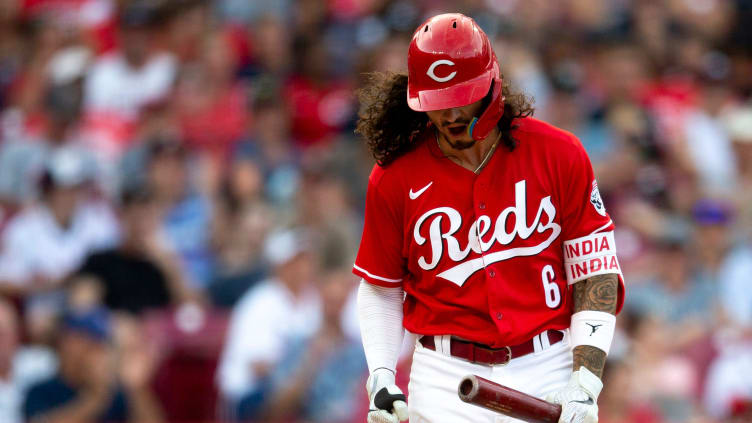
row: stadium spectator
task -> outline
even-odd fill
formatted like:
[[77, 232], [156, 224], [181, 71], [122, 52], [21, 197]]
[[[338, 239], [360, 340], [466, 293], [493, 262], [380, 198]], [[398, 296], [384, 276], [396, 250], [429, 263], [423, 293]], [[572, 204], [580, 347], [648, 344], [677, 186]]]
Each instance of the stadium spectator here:
[[246, 87], [243, 82], [235, 79], [239, 60], [232, 48], [230, 36], [227, 32], [216, 31], [204, 35], [201, 44], [201, 52], [198, 61], [184, 65], [184, 70], [178, 79], [175, 92], [176, 112], [180, 121], [184, 142], [192, 149], [209, 153], [216, 166], [221, 166], [228, 158], [234, 144], [243, 134], [246, 124], [247, 114], [245, 108]]
[[180, 63], [188, 63], [196, 59], [200, 55], [204, 37], [211, 23], [211, 4], [203, 0], [186, 0], [166, 3], [168, 18], [165, 24], [167, 31], [167, 44], [169, 49]]
[[734, 218], [734, 211], [729, 203], [723, 201], [708, 199], [699, 199], [692, 209], [692, 217], [694, 224], [695, 270], [696, 277], [715, 285], [720, 284], [719, 273], [727, 260], [729, 254], [733, 249], [737, 240], [732, 237], [731, 229]]
[[285, 98], [289, 107], [293, 140], [299, 148], [325, 145], [332, 142], [350, 120], [354, 111], [352, 88], [346, 80], [333, 74], [333, 62], [327, 44], [319, 38], [298, 39], [294, 49], [297, 62], [295, 74], [287, 81], [284, 91]]
[[278, 79], [268, 78], [257, 78], [253, 87], [250, 101], [251, 105], [251, 126], [245, 138], [237, 144], [235, 154], [237, 160], [252, 160], [260, 166], [264, 181], [264, 187], [263, 192], [270, 202], [277, 207], [278, 211], [289, 214], [289, 209], [299, 186], [300, 173], [298, 152], [294, 148], [291, 141], [289, 112], [286, 105], [282, 100]]
[[631, 291], [625, 306], [646, 318], [657, 319], [666, 330], [675, 331], [672, 346], [677, 349], [685, 346], [706, 334], [708, 330], [714, 326], [717, 320], [708, 318], [716, 311], [718, 286], [713, 282], [696, 276], [689, 258], [689, 253], [680, 240], [663, 240], [657, 253], [656, 273], [650, 280], [638, 283], [631, 287]]
[[320, 329], [312, 336], [291, 339], [283, 357], [271, 372], [264, 395], [267, 399], [261, 412], [264, 421], [286, 421], [292, 418], [313, 422], [351, 422], [362, 421], [365, 417], [354, 412], [361, 399], [357, 394], [358, 384], [362, 383], [367, 367], [359, 336], [348, 336], [344, 327], [353, 316], [347, 313], [346, 307], [353, 291], [355, 281], [348, 268], [331, 271], [323, 276], [320, 285], [323, 318]]
[[693, 173], [698, 179], [698, 188], [704, 192], [728, 195], [732, 193], [727, 190], [735, 185], [735, 180], [737, 163], [732, 149], [732, 145], [719, 117], [722, 110], [731, 100], [731, 94], [725, 86], [717, 81], [710, 80], [700, 86], [698, 96], [700, 104], [686, 113], [685, 120], [683, 124], [684, 135], [681, 147], [689, 157]]
[[216, 245], [217, 256], [211, 282], [207, 289], [212, 302], [216, 306], [224, 308], [232, 308], [236, 303], [251, 287], [265, 278], [268, 271], [263, 255], [263, 247], [264, 241], [273, 223], [273, 218], [271, 209], [263, 203], [259, 203], [233, 206], [231, 201], [220, 208], [217, 219], [215, 220], [214, 241]]
[[93, 178], [84, 158], [74, 150], [60, 150], [49, 158], [41, 179], [42, 202], [15, 216], [9, 223], [3, 234], [2, 251], [0, 255], [0, 279], [3, 289], [22, 295], [59, 288], [61, 281], [80, 265], [88, 253], [111, 245], [117, 240], [117, 224], [107, 205], [89, 198], [86, 182]]
[[354, 260], [354, 253], [357, 249], [358, 239], [356, 234], [360, 224], [351, 209], [348, 189], [345, 178], [339, 175], [342, 171], [335, 160], [319, 161], [305, 164], [298, 196], [298, 205], [299, 213], [297, 217], [299, 223], [309, 228], [315, 232], [315, 240], [322, 265], [328, 268], [342, 266]]
[[270, 235], [265, 246], [265, 255], [272, 268], [270, 278], [251, 288], [238, 302], [233, 311], [221, 360], [218, 368], [217, 381], [224, 398], [236, 407], [239, 417], [245, 420], [257, 417], [265, 405], [267, 377], [283, 357], [290, 347], [290, 340], [308, 338], [320, 329], [322, 318], [322, 305], [319, 292], [312, 283], [315, 275], [311, 246], [302, 231], [297, 229], [277, 232]]
[[35, 130], [28, 129], [7, 140], [0, 147], [0, 196], [18, 206], [25, 205], [38, 198], [38, 191], [35, 180], [49, 157], [59, 148], [75, 149], [90, 162], [89, 166], [96, 166], [96, 158], [88, 151], [80, 135], [80, 122], [82, 95], [82, 82], [91, 54], [84, 46], [74, 46], [60, 50], [51, 57], [45, 68], [41, 104], [40, 127]]
[[162, 422], [161, 410], [148, 386], [150, 374], [143, 357], [121, 356], [116, 360], [110, 343], [112, 336], [111, 317], [102, 308], [71, 312], [63, 317], [57, 347], [60, 363], [59, 370], [56, 375], [31, 387], [24, 401], [24, 416], [27, 421], [38, 422], [100, 421], [105, 422]]
[[213, 254], [210, 248], [211, 229], [210, 224], [213, 213], [211, 201], [193, 184], [189, 163], [190, 157], [184, 146], [177, 141], [169, 139], [153, 140], [147, 147], [145, 169], [146, 178], [145, 185], [152, 193], [162, 219], [161, 229], [165, 234], [166, 240], [179, 257], [185, 273], [189, 277], [190, 287], [202, 290], [208, 282], [212, 268]]
[[243, 72], [253, 76], [265, 76], [281, 77], [290, 72], [293, 60], [292, 45], [292, 36], [287, 29], [286, 21], [279, 15], [272, 14], [259, 16], [254, 21], [250, 35], [253, 52], [253, 60]]
[[189, 300], [193, 296], [178, 259], [168, 248], [160, 237], [159, 226], [160, 217], [152, 194], [146, 187], [139, 190], [127, 191], [122, 195], [119, 210], [122, 238], [118, 247], [90, 254], [77, 273], [90, 278], [99, 286], [104, 303], [109, 309], [139, 314], [150, 309], [162, 308]]
[[[703, 404], [710, 415], [716, 418], [725, 420], [738, 415], [742, 417], [749, 414], [749, 410], [744, 410], [752, 401], [752, 383], [747, 376], [752, 372], [752, 333], [748, 332], [746, 336], [721, 337], [717, 343], [721, 350], [719, 356], [714, 360], [709, 369], [707, 382], [703, 394]], [[742, 405], [741, 409], [736, 410], [737, 405]]]
[[94, 147], [108, 157], [118, 158], [132, 135], [141, 109], [148, 104], [160, 100], [168, 95], [174, 82], [177, 71], [175, 60], [170, 54], [160, 50], [156, 37], [162, 28], [162, 12], [155, 3], [143, 1], [135, 1], [126, 3], [119, 16], [120, 49], [99, 57], [94, 63], [86, 78], [84, 92], [84, 108], [86, 123], [86, 130]]

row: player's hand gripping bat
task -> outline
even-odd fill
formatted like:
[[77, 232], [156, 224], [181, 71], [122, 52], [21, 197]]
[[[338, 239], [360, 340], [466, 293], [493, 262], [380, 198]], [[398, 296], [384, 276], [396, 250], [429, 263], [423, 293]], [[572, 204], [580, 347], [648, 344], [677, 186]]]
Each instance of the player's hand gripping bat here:
[[505, 415], [532, 423], [557, 423], [561, 413], [561, 405], [553, 404], [543, 400], [488, 380], [475, 375], [468, 375], [459, 383], [458, 394], [461, 400]]

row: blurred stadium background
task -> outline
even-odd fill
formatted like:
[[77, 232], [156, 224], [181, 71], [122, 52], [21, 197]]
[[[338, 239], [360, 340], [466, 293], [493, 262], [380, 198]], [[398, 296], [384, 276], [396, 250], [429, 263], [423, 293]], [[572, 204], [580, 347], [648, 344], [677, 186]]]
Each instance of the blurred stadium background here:
[[[535, 99], [536, 116], [575, 133], [589, 150], [604, 199], [617, 224], [617, 240], [627, 285], [627, 301], [606, 371], [600, 421], [604, 423], [752, 422], [752, 0], [175, 0], [1, 0], [0, 11], [0, 421], [156, 421], [363, 422], [367, 405], [363, 386], [367, 375], [353, 305], [354, 278], [349, 272], [359, 241], [366, 182], [373, 161], [353, 130], [358, 108], [354, 93], [368, 70], [404, 70], [410, 33], [426, 16], [456, 10], [474, 17], [494, 41], [505, 78]], [[410, 369], [408, 353], [399, 372], [404, 384]]]

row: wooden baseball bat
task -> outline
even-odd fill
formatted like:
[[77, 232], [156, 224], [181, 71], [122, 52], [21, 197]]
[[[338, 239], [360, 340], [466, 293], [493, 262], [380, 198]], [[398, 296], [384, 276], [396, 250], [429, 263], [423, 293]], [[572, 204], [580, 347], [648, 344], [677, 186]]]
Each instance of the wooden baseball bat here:
[[461, 400], [505, 415], [532, 423], [557, 423], [561, 413], [561, 405], [553, 404], [538, 398], [496, 383], [475, 375], [468, 375], [459, 383], [458, 394]]

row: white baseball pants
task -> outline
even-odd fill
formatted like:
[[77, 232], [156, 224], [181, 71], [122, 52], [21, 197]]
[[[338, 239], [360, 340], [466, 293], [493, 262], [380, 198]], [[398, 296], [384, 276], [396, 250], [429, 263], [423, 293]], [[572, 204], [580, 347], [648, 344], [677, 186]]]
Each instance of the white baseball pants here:
[[520, 421], [480, 407], [462, 402], [458, 396], [458, 386], [463, 377], [469, 374], [474, 374], [505, 386], [542, 398], [549, 392], [561, 388], [566, 385], [571, 375], [573, 360], [568, 329], [562, 341], [550, 346], [539, 342], [535, 343], [535, 352], [522, 357], [513, 359], [506, 365], [491, 366], [476, 364], [442, 353], [441, 337], [436, 338], [437, 351], [429, 350], [416, 341], [408, 389], [409, 393], [408, 399], [409, 417], [410, 423], [525, 423]]

